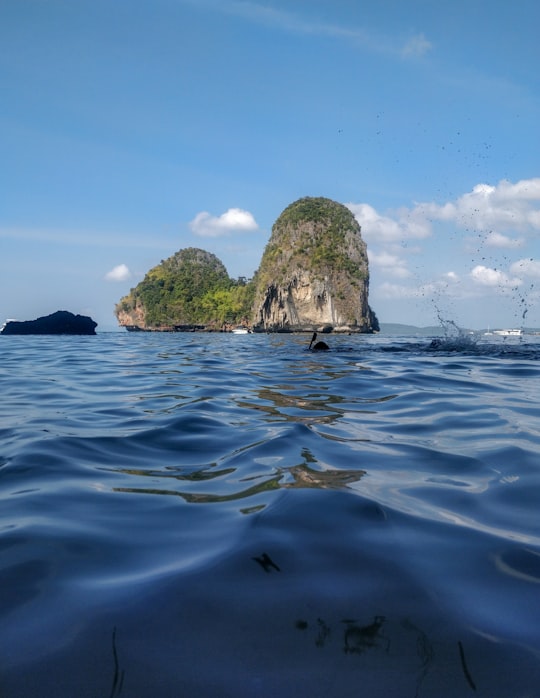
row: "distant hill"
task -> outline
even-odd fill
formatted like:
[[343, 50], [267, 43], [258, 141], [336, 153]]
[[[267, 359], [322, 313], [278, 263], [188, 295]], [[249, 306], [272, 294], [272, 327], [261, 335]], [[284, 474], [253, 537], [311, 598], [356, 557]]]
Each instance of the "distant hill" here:
[[380, 334], [412, 336], [444, 336], [444, 329], [440, 326], [434, 326], [420, 327], [397, 323], [380, 323]]
[[[444, 336], [445, 332], [443, 326], [434, 326], [420, 327], [397, 323], [380, 323], [380, 330], [381, 334], [410, 336]], [[523, 335], [540, 335], [540, 328], [523, 327]], [[475, 330], [471, 330], [466, 328], [461, 328], [462, 332], [466, 333], [471, 332], [478, 336], [482, 336], [489, 331], [487, 328]]]

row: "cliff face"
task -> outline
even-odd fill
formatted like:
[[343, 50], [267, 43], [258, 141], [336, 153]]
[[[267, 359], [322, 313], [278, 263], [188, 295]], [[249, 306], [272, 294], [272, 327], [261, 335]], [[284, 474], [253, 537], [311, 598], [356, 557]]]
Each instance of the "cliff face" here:
[[116, 307], [115, 312], [119, 325], [123, 327], [138, 327], [142, 329], [146, 327], [145, 310], [144, 306], [138, 298], [131, 298], [129, 295], [124, 297]]
[[274, 225], [257, 274], [254, 310], [254, 325], [258, 330], [276, 331], [315, 330], [323, 327], [362, 332], [371, 332], [379, 330], [377, 318], [368, 305], [369, 274], [366, 246], [361, 237], [360, 227], [353, 215], [346, 207], [329, 199], [306, 197], [295, 202], [284, 210]]

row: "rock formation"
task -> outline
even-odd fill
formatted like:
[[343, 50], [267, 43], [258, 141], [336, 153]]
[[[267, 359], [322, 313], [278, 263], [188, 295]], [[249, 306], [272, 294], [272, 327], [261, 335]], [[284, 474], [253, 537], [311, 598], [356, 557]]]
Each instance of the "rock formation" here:
[[216, 295], [227, 291], [233, 283], [221, 261], [213, 254], [199, 248], [187, 248], [179, 251], [150, 270], [139, 284], [117, 304], [115, 311], [119, 324], [131, 330], [150, 330], [171, 331], [183, 329], [200, 329], [214, 319]]
[[119, 324], [130, 330], [165, 331], [212, 330], [226, 330], [237, 325], [252, 326], [255, 331], [329, 331], [368, 332], [379, 331], [378, 321], [368, 304], [369, 273], [366, 246], [361, 236], [360, 227], [348, 208], [329, 199], [307, 197], [298, 200], [285, 209], [275, 223], [258, 271], [251, 282], [242, 277], [235, 281], [229, 277], [223, 264], [215, 255], [197, 248], [187, 248], [176, 253], [149, 271], [141, 282], [116, 305], [115, 311]]
[[327, 198], [306, 197], [296, 201], [285, 209], [274, 224], [271, 237], [266, 247], [256, 279], [254, 314], [254, 327], [260, 331], [280, 331], [335, 330], [365, 332], [379, 331], [378, 320], [368, 304], [369, 273], [366, 246], [361, 236], [360, 226], [348, 208]]
[[61, 310], [52, 314], [29, 321], [16, 321], [12, 320], [8, 321], [2, 330], [2, 334], [11, 335], [28, 335], [32, 334], [41, 335], [57, 335], [61, 334], [78, 335], [96, 335], [95, 329], [98, 324], [88, 316], [76, 315], [70, 312]]
[[144, 305], [141, 299], [134, 296], [132, 293], [122, 298], [115, 308], [115, 313], [118, 323], [122, 327], [126, 327], [130, 330], [146, 330], [145, 314], [146, 316]]

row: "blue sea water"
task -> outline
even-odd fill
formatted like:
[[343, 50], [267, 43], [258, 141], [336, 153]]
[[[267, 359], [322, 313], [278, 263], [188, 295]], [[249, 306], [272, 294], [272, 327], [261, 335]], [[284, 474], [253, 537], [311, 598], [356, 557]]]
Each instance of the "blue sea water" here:
[[105, 333], [92, 337], [0, 337], [0, 698], [133, 698], [314, 696], [408, 698], [475, 696], [519, 698], [540, 695], [540, 340], [453, 339], [432, 348], [428, 339], [373, 336], [329, 336], [330, 352], [307, 353], [307, 336], [203, 334]]

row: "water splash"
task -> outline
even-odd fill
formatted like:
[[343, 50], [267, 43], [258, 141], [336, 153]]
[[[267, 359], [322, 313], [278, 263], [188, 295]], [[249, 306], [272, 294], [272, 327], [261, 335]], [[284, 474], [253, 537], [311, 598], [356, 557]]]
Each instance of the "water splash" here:
[[435, 303], [434, 305], [438, 320], [444, 333], [444, 338], [434, 338], [428, 348], [431, 350], [446, 351], [466, 351], [475, 350], [478, 345], [476, 336], [469, 331], [462, 328], [454, 321], [450, 319], [444, 318], [440, 309]]

